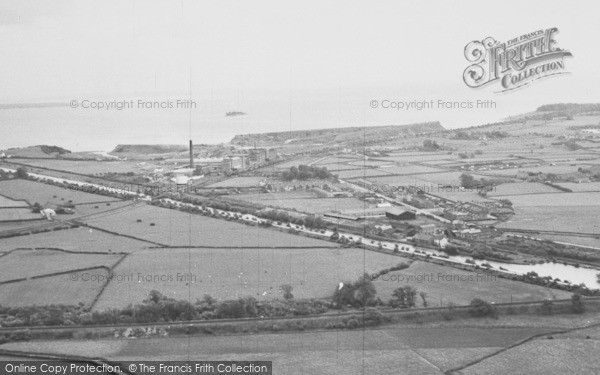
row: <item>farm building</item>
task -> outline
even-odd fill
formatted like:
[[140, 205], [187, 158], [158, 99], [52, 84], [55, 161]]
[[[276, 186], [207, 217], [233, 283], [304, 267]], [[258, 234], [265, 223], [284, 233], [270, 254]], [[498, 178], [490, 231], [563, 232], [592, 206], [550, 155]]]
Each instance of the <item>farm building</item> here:
[[435, 224], [425, 224], [419, 226], [420, 230], [419, 232], [422, 234], [427, 235], [434, 235], [436, 230], [436, 228]]
[[417, 215], [413, 212], [400, 209], [396, 208], [390, 208], [392, 209], [386, 210], [385, 215], [386, 217], [392, 220], [415, 220]]

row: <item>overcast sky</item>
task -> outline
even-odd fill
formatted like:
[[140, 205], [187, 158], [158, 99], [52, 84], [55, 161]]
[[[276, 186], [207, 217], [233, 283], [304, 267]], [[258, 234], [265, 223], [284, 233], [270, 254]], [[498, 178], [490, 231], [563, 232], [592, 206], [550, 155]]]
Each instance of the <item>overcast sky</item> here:
[[[209, 1], [0, 1], [0, 45], [4, 46], [0, 65], [0, 103], [55, 101], [88, 98], [118, 99], [138, 95], [157, 97], [187, 94], [190, 89], [199, 100], [219, 93], [242, 102], [260, 96], [264, 91], [293, 92], [299, 99], [313, 92], [332, 92], [339, 97], [364, 89], [370, 96], [389, 95], [404, 99], [417, 99], [421, 97], [468, 98], [492, 98], [500, 103], [496, 117], [510, 113], [511, 107], [530, 102], [533, 110], [539, 104], [564, 101], [599, 102], [598, 38], [600, 34], [597, 1], [465, 1]], [[461, 79], [467, 64], [462, 51], [468, 42], [491, 35], [502, 42], [536, 30], [558, 26], [557, 46], [570, 50], [574, 56], [566, 61], [571, 75], [543, 80], [511, 94], [493, 94], [500, 86], [475, 90], [467, 87]], [[372, 111], [362, 115], [369, 122], [402, 122], [388, 114], [376, 114]], [[366, 99], [362, 111], [370, 111]], [[417, 113], [405, 120], [419, 119]], [[488, 112], [481, 120], [494, 117]], [[298, 128], [311, 125], [298, 123]]]

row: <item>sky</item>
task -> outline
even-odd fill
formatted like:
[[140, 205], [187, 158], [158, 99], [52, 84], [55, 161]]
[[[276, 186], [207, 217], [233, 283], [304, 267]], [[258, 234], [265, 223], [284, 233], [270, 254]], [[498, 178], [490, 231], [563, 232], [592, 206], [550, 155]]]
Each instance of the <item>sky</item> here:
[[[597, 41], [600, 31], [597, 15], [600, 8], [598, 1], [507, 1], [499, 2], [467, 1], [190, 1], [0, 1], [0, 44], [5, 48], [0, 64], [0, 103], [136, 100], [163, 100], [192, 98], [198, 106], [191, 111], [150, 112], [137, 110], [107, 113], [79, 108], [0, 110], [0, 128], [7, 132], [0, 148], [45, 140], [81, 148], [109, 148], [109, 143], [139, 143], [136, 139], [154, 143], [184, 143], [190, 135], [211, 142], [227, 141], [237, 132], [282, 131], [323, 127], [385, 125], [437, 120], [450, 129], [503, 119], [508, 115], [531, 111], [541, 104], [560, 102], [597, 102], [600, 95]], [[477, 89], [467, 88], [461, 77], [468, 64], [464, 56], [465, 44], [491, 36], [503, 42], [538, 29], [558, 27], [557, 45], [574, 53], [566, 62], [568, 75], [541, 80], [514, 92], [498, 94], [498, 85]], [[448, 110], [400, 111], [369, 107], [370, 100], [400, 101], [423, 100], [494, 100], [498, 104], [494, 110]], [[222, 118], [229, 109], [247, 112], [250, 117], [226, 124]], [[172, 132], [157, 131], [156, 139], [142, 133], [139, 122], [147, 122], [150, 134], [162, 123], [172, 128]], [[105, 127], [107, 137], [98, 132], [98, 127]]]

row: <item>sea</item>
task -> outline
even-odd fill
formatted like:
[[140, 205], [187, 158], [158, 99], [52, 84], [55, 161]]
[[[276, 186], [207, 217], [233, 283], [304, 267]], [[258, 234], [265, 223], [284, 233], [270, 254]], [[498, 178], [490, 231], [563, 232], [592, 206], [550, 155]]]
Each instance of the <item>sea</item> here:
[[[532, 111], [541, 103], [477, 94], [462, 95], [450, 94], [412, 93], [386, 88], [303, 90], [233, 90], [218, 92], [187, 93], [164, 95], [83, 95], [43, 101], [54, 105], [46, 106], [40, 102], [4, 100], [0, 105], [0, 149], [43, 144], [60, 146], [73, 151], [110, 151], [118, 144], [186, 144], [190, 138], [197, 144], [210, 144], [227, 143], [237, 134], [276, 132], [328, 128], [397, 125], [434, 121], [438, 121], [448, 129], [479, 125], [503, 120], [511, 115]], [[478, 100], [495, 102], [494, 108], [476, 108]], [[243, 112], [243, 115], [227, 116], [226, 112]]]

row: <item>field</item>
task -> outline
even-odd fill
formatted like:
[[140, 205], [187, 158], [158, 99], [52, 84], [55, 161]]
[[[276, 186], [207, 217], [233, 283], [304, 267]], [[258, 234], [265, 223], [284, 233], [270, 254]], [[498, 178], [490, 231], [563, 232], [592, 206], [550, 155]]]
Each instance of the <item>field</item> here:
[[496, 200], [485, 197], [479, 195], [476, 189], [460, 191], [454, 187], [448, 188], [443, 188], [436, 186], [428, 190], [424, 190], [426, 193], [445, 198], [446, 199], [454, 201], [469, 202], [479, 203], [484, 202], [494, 202]]
[[16, 250], [0, 258], [0, 282], [17, 279], [50, 274], [72, 270], [93, 267], [105, 266], [110, 267], [116, 263], [122, 256], [120, 255], [84, 254], [71, 254], [54, 250]]
[[12, 221], [29, 220], [27, 221], [34, 220], [41, 220], [42, 216], [38, 213], [38, 214], [33, 213], [30, 208], [26, 207], [18, 207], [14, 208], [0, 208], [0, 221]]
[[138, 172], [150, 170], [151, 171], [155, 168], [159, 168], [162, 166], [144, 163], [140, 163], [132, 161], [104, 161], [82, 160], [32, 159], [26, 160], [19, 160], [20, 163], [37, 167], [83, 174], [92, 175], [107, 173], [117, 173]]
[[258, 203], [269, 206], [273, 206], [306, 212], [319, 214], [333, 211], [356, 210], [363, 209], [366, 203], [356, 198], [345, 197], [335, 198], [325, 198], [319, 197], [315, 194], [309, 192], [305, 194], [293, 192], [285, 193], [253, 194], [232, 196], [237, 200], [241, 200], [254, 203]]
[[[340, 282], [354, 281], [365, 272], [371, 273], [400, 263], [402, 258], [390, 255], [356, 249], [243, 249], [162, 249], [144, 250], [130, 255], [115, 268], [115, 274], [134, 275], [133, 279], [120, 282], [111, 281], [95, 308], [99, 310], [114, 307], [123, 307], [132, 302], [141, 302], [151, 290], [156, 289], [173, 298], [197, 300], [207, 294], [219, 299], [233, 299], [243, 296], [250, 296], [260, 299], [282, 299], [279, 288], [283, 284], [292, 285], [295, 298], [329, 298]], [[145, 281], [145, 275], [173, 275], [172, 280], [155, 280]], [[194, 277], [186, 278], [185, 274], [190, 274]], [[138, 281], [141, 273], [142, 282]]]
[[[15, 283], [0, 285], [0, 305], [12, 307], [24, 306], [57, 304], [76, 305], [80, 303], [91, 304], [94, 299], [101, 289], [103, 284], [96, 282], [86, 282], [81, 280], [85, 272], [92, 273], [96, 275], [108, 276], [108, 272], [103, 269], [97, 269], [92, 271], [88, 271], [72, 274], [66, 274], [55, 276], [29, 280]], [[74, 274], [80, 281], [71, 281]]]
[[258, 227], [253, 227], [241, 224], [154, 206], [142, 205], [125, 211], [104, 215], [99, 218], [92, 218], [87, 220], [87, 224], [113, 232], [124, 234], [151, 241], [172, 246], [245, 247], [306, 247], [310, 246], [321, 247], [330, 247], [331, 243]]
[[597, 222], [598, 206], [594, 205], [588, 206], [529, 206], [521, 207], [515, 206], [515, 215], [509, 220], [497, 225], [498, 228], [505, 228], [535, 230], [550, 231], [562, 231], [600, 234]]
[[522, 207], [544, 206], [549, 208], [560, 207], [593, 206], [600, 206], [600, 192], [585, 192], [583, 193], [543, 193], [537, 194], [508, 196], [496, 195], [495, 198], [507, 198], [512, 202], [515, 207], [524, 208]]
[[[460, 182], [460, 176], [462, 172], [442, 172], [438, 173], [419, 174], [400, 176], [372, 177], [368, 180], [379, 185], [388, 184], [398, 186], [402, 186], [413, 185], [422, 186], [424, 185], [429, 186], [433, 185], [434, 189], [439, 184], [445, 185], [458, 186]], [[476, 177], [480, 177], [475, 175], [474, 175]]]
[[327, 169], [337, 175], [337, 171], [350, 170], [363, 170], [363, 169], [362, 165], [341, 164], [327, 164], [325, 165], [316, 165], [319, 167], [326, 167]]
[[349, 170], [337, 171], [336, 173], [340, 179], [360, 178], [374, 176], [390, 175], [390, 173], [385, 171], [385, 169], [370, 169], [366, 168], [364, 169]]
[[202, 358], [206, 360], [264, 360], [273, 361], [273, 374], [400, 374], [440, 374], [456, 365], [469, 362], [494, 352], [500, 348], [537, 333], [547, 332], [548, 328], [464, 327], [438, 327], [434, 329], [428, 327], [395, 326], [384, 329], [345, 331], [308, 332], [287, 334], [263, 334], [222, 336], [214, 337], [168, 338], [137, 340], [105, 340], [64, 342], [58, 341], [48, 341], [5, 344], [1, 347], [7, 349], [84, 355], [93, 352], [112, 360], [120, 361], [150, 359], [159, 360], [187, 360], [191, 358]]
[[220, 182], [208, 185], [208, 187], [257, 187], [261, 185], [261, 182], [265, 181], [265, 179], [260, 177], [235, 177]]
[[390, 166], [380, 167], [378, 170], [388, 173], [401, 175], [422, 174], [436, 173], [440, 172], [444, 172], [447, 170], [437, 168], [429, 167], [418, 165], [407, 165], [403, 166]]
[[535, 236], [543, 239], [547, 239], [552, 241], [573, 244], [583, 246], [587, 246], [596, 248], [600, 251], [600, 236], [590, 237], [574, 236], [556, 235], [540, 234], [536, 234]]
[[347, 165], [357, 167], [369, 167], [371, 168], [387, 166], [394, 166], [394, 163], [389, 161], [384, 161], [369, 159], [361, 159], [363, 160], [351, 161], [346, 163]]
[[354, 155], [345, 155], [343, 156], [328, 156], [324, 158], [317, 158], [318, 162], [315, 163], [315, 165], [322, 166], [327, 166], [327, 164], [347, 164], [351, 162], [362, 162], [363, 158], [363, 157], [358, 156]]
[[20, 200], [15, 200], [0, 196], [0, 208], [13, 207], [29, 207], [29, 206], [26, 201]]
[[64, 204], [71, 200], [75, 204], [102, 202], [110, 202], [115, 201], [115, 198], [92, 194], [37, 182], [19, 179], [13, 180], [0, 181], [0, 194], [18, 200], [25, 200], [31, 203], [37, 202], [43, 205], [54, 204]]
[[134, 252], [153, 244], [107, 233], [101, 231], [83, 227], [71, 229], [54, 231], [22, 236], [3, 238], [0, 241], [0, 251], [9, 251], [18, 248], [58, 248], [69, 251], [84, 252], [101, 252], [108, 253], [109, 250], [115, 253], [124, 252]]
[[[490, 278], [485, 274], [467, 271], [425, 262], [416, 261], [407, 269], [391, 273], [374, 281], [379, 296], [385, 301], [389, 300], [392, 296], [394, 289], [407, 285], [411, 285], [419, 291], [427, 292], [427, 300], [430, 307], [446, 306], [450, 302], [459, 305], [468, 305], [473, 298], [481, 298], [488, 301], [499, 303], [508, 302], [535, 301], [539, 300], [569, 298], [571, 293], [555, 290], [551, 290], [538, 286], [508, 280], [500, 278]], [[419, 297], [417, 306], [422, 307], [422, 300]]]
[[567, 182], [563, 182], [556, 184], [569, 189], [570, 189], [574, 192], [600, 192], [600, 182], [579, 183]]
[[300, 165], [310, 165], [316, 161], [317, 161], [323, 158], [320, 157], [302, 157], [300, 158], [291, 160], [276, 164], [274, 168], [282, 170], [286, 170], [292, 167], [297, 167]]
[[564, 193], [557, 189], [547, 185], [541, 183], [535, 182], [516, 182], [514, 183], [504, 183], [499, 185], [495, 187], [495, 189], [489, 192], [488, 195], [496, 197], [497, 196], [524, 195], [532, 194], [555, 193]]
[[493, 375], [498, 374], [514, 373], [514, 369], [518, 368], [520, 373], [527, 374], [561, 375], [566, 374], [598, 374], [600, 370], [600, 364], [596, 356], [600, 350], [600, 344], [598, 340], [574, 339], [556, 339], [550, 340], [544, 337], [537, 340], [531, 341], [494, 356], [472, 366], [466, 368], [460, 372], [467, 375], [484, 373]]

